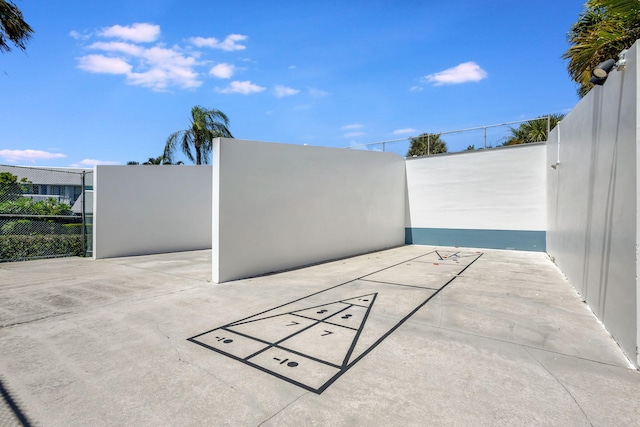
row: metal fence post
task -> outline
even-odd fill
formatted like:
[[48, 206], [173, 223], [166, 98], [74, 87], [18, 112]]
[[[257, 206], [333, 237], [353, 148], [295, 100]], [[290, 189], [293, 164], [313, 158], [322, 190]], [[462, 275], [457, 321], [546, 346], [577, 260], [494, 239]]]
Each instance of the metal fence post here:
[[486, 143], [487, 133], [487, 128], [485, 125], [484, 130], [484, 149], [488, 148], [487, 147]]
[[81, 209], [82, 223], [82, 241], [81, 245], [83, 257], [87, 257], [86, 246], [86, 209], [85, 205], [86, 197], [86, 192], [85, 179], [86, 171], [82, 171], [81, 181], [82, 187], [81, 191], [82, 199]]

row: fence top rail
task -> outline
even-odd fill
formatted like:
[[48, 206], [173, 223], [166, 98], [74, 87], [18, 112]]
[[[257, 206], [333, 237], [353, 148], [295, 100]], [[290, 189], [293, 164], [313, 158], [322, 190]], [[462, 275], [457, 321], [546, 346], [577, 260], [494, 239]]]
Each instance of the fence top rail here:
[[0, 214], [0, 218], [17, 218], [40, 219], [75, 219], [82, 220], [81, 216], [75, 215], [38, 215], [22, 214], [16, 213], [14, 214]]
[[[543, 116], [530, 119], [525, 119], [521, 120], [481, 126], [455, 130], [440, 132], [427, 132], [428, 135], [443, 135], [457, 133], [490, 128], [506, 126], [514, 124], [527, 122], [536, 120], [540, 120], [544, 119], [548, 120], [551, 116]], [[416, 136], [409, 136], [402, 138], [381, 141], [363, 144], [352, 145], [344, 148], [352, 149], [353, 148], [366, 147], [376, 145], [406, 141], [406, 140], [420, 137], [421, 135]]]
[[0, 164], [0, 172], [4, 171], [5, 168], [28, 169], [36, 171], [45, 171], [50, 172], [63, 173], [77, 175], [87, 174], [94, 173], [92, 169], [79, 168], [49, 167], [27, 166], [18, 165], [14, 165]]

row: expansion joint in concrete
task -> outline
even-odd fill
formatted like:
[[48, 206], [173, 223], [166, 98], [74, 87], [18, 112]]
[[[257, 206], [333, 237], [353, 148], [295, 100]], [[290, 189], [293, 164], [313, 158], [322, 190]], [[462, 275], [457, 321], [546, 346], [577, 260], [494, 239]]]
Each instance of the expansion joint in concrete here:
[[548, 369], [540, 360], [536, 358], [534, 354], [528, 350], [526, 346], [521, 346], [521, 348], [535, 360], [548, 374], [552, 376], [555, 380], [565, 391], [569, 395], [576, 405], [580, 410], [589, 424], [593, 427], [593, 423], [591, 421], [588, 417], [584, 410], [575, 397], [570, 391], [551, 370]]

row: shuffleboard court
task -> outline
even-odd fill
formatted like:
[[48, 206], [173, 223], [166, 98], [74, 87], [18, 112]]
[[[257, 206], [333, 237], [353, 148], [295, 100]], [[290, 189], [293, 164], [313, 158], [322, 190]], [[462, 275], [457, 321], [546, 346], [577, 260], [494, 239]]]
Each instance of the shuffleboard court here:
[[479, 252], [442, 250], [429, 252], [347, 282], [343, 283], [240, 320], [236, 320], [187, 339], [194, 343], [310, 391], [320, 394], [433, 298], [483, 255]]

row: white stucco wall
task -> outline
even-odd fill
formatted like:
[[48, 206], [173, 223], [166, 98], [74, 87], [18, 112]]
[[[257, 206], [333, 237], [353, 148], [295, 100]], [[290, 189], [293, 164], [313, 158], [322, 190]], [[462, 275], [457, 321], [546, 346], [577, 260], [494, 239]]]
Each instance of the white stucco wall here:
[[[536, 236], [544, 242], [544, 232], [546, 228], [546, 146], [542, 143], [492, 149], [407, 159], [406, 173], [407, 177], [407, 209], [406, 228], [414, 230], [428, 229], [430, 233], [449, 234], [453, 240], [459, 237], [461, 246], [466, 244], [465, 230], [518, 232], [535, 231]], [[501, 247], [499, 240], [503, 240], [507, 246], [508, 233], [484, 233], [480, 238], [472, 240], [483, 247]], [[522, 236], [516, 235], [516, 240]]]
[[405, 161], [396, 154], [223, 139], [219, 139], [214, 145], [213, 166], [213, 281], [220, 282], [272, 272], [404, 244], [404, 230]]
[[140, 165], [138, 166], [96, 166], [94, 181], [93, 258], [103, 258], [160, 253], [211, 248], [212, 166], [160, 166]]
[[627, 54], [627, 63], [625, 71], [612, 71], [604, 85], [593, 88], [564, 119], [551, 135], [548, 144], [548, 165], [559, 163], [555, 170], [547, 167], [548, 181], [548, 209], [547, 251], [556, 263], [634, 363], [638, 363], [637, 347], [640, 342], [639, 334], [637, 265], [638, 249], [638, 147], [638, 60], [636, 43]]

